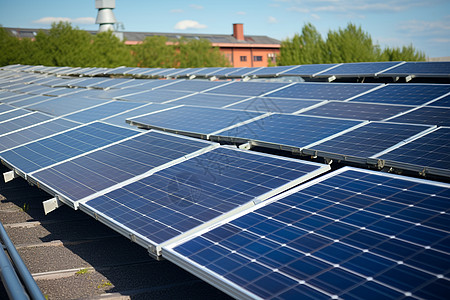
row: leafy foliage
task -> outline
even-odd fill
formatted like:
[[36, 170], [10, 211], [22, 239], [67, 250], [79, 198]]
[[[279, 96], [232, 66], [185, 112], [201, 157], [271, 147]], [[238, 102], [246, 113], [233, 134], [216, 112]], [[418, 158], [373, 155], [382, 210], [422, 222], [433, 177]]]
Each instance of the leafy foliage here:
[[284, 65], [330, 63], [368, 62], [385, 61], [423, 61], [427, 58], [424, 53], [415, 49], [412, 45], [400, 48], [388, 48], [381, 50], [380, 46], [373, 43], [371, 36], [356, 25], [349, 23], [346, 28], [340, 28], [336, 31], [330, 30], [325, 41], [312, 24], [308, 23], [303, 26], [301, 34], [296, 34], [293, 38], [282, 41], [278, 65]]

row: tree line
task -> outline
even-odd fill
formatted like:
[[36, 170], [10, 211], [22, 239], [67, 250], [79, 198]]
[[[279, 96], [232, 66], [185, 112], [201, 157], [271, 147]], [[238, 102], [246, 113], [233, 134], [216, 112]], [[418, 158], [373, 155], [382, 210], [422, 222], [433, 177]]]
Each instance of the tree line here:
[[[10, 35], [4, 28], [0, 27], [0, 66], [15, 64], [55, 66], [90, 67], [107, 67], [112, 68], [120, 66], [139, 67], [160, 67], [167, 68], [176, 67], [181, 68], [230, 66], [228, 59], [206, 39], [185, 39], [169, 40], [165, 37], [159, 36], [146, 37], [143, 43], [135, 45], [127, 45], [111, 32], [105, 32], [93, 35], [86, 31], [77, 28], [66, 22], [54, 23], [48, 32], [39, 31], [33, 40], [27, 38], [19, 39]], [[417, 50], [411, 45], [400, 48], [388, 48], [382, 49], [373, 43], [370, 35], [350, 22], [346, 28], [329, 32], [325, 41], [313, 25], [309, 23], [304, 25], [301, 32], [294, 35], [292, 39], [284, 39], [281, 44], [280, 54], [277, 58], [277, 65], [289, 65], [356, 62], [395, 61], [422, 61], [426, 58], [424, 53]]]

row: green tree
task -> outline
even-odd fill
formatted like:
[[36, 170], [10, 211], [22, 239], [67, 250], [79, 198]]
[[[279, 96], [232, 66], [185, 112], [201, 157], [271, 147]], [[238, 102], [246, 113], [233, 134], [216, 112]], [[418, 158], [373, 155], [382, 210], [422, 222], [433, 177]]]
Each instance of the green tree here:
[[402, 48], [396, 47], [391, 48], [387, 47], [382, 51], [380, 60], [387, 61], [424, 61], [426, 60], [426, 56], [424, 52], [415, 49], [411, 43], [409, 46], [403, 46]]
[[0, 27], [0, 66], [20, 63], [21, 62], [19, 58], [18, 52], [20, 48], [20, 40], [14, 37], [10, 36], [6, 30], [2, 27]]
[[134, 59], [131, 53], [131, 48], [123, 43], [119, 38], [115, 36], [113, 32], [109, 31], [105, 32], [99, 33], [93, 38], [92, 46], [90, 50], [92, 53], [92, 65], [99, 67], [107, 67], [112, 68], [120, 66], [135, 66], [136, 64]]
[[194, 39], [188, 40], [182, 38], [176, 42], [177, 54], [178, 67], [182, 68], [205, 67], [214, 67], [229, 66], [229, 63], [225, 56], [220, 52], [218, 48], [213, 48], [211, 44], [208, 40], [202, 39]]
[[134, 54], [137, 66], [142, 67], [159, 67], [168, 68], [176, 66], [176, 53], [174, 47], [166, 45], [167, 41], [167, 37], [157, 36], [153, 36], [151, 37], [146, 37], [142, 44], [136, 45], [134, 48]]
[[301, 34], [295, 34], [292, 40], [287, 39], [281, 42], [280, 56], [278, 60], [279, 65], [311, 64], [323, 63], [323, 60], [325, 43], [317, 29], [310, 23], [306, 23], [302, 29]]

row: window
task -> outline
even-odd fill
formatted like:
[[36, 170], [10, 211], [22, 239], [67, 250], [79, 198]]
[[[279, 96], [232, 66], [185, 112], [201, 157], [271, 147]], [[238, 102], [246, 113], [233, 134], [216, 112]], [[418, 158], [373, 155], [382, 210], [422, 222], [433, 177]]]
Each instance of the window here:
[[240, 61], [242, 62], [246, 62], [247, 60], [247, 56], [240, 56]]
[[262, 61], [262, 56], [254, 56], [253, 59], [255, 61]]

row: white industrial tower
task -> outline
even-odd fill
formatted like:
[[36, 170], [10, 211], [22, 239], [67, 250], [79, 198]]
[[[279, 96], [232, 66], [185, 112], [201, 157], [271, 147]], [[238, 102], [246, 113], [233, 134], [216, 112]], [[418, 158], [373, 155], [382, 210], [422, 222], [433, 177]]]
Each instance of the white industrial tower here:
[[114, 31], [114, 25], [116, 21], [113, 11], [112, 11], [115, 7], [115, 0], [97, 0], [95, 1], [96, 9], [98, 9], [98, 14], [96, 20], [96, 24], [99, 24], [99, 28], [98, 32], [102, 32], [107, 31], [109, 30]]

